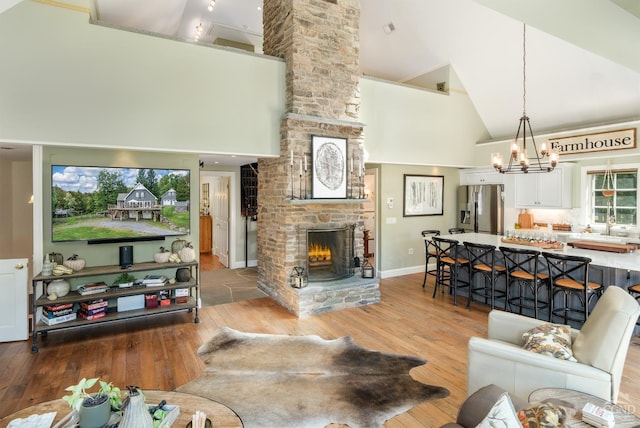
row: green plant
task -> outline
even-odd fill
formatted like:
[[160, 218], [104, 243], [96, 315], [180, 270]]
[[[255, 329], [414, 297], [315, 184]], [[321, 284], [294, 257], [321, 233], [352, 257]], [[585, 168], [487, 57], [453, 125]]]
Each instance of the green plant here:
[[[105, 396], [110, 402], [112, 409], [119, 410], [122, 404], [121, 391], [118, 387], [104, 381], [99, 381], [99, 378], [94, 378], [88, 379], [84, 378], [77, 384], [68, 387], [64, 389], [72, 394], [62, 397], [73, 409], [79, 411], [82, 405], [88, 406], [97, 405], [105, 401]], [[87, 392], [99, 382], [100, 388], [95, 392]]]
[[122, 273], [114, 280], [113, 284], [116, 285], [121, 284], [125, 284], [133, 282], [137, 279], [131, 275], [127, 273]]

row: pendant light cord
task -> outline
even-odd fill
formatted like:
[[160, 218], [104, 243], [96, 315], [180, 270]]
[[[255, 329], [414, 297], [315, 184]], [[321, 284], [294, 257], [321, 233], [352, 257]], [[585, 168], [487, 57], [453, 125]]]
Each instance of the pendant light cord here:
[[526, 24], [523, 23], [523, 117], [526, 116]]

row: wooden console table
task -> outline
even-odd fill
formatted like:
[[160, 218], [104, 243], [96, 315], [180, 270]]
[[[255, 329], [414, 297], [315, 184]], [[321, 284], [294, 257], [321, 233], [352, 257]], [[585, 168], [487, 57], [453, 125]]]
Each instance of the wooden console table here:
[[[146, 398], [146, 402], [150, 404], [157, 404], [162, 400], [166, 400], [168, 405], [178, 405], [180, 408], [180, 414], [172, 426], [179, 427], [185, 427], [187, 423], [191, 421], [193, 415], [197, 411], [203, 411], [212, 422], [212, 426], [226, 428], [239, 428], [244, 426], [240, 418], [233, 410], [218, 402], [195, 395], [175, 392], [165, 391], [143, 390]], [[57, 413], [52, 426], [61, 420], [70, 412], [70, 408], [67, 402], [61, 399], [57, 399], [39, 404], [26, 408], [7, 416], [0, 420], [0, 426], [5, 427], [12, 420], [18, 418], [26, 418], [31, 415], [36, 414], [43, 414], [56, 411]]]
[[565, 426], [573, 428], [593, 428], [582, 421], [582, 409], [586, 403], [591, 403], [610, 411], [615, 415], [615, 428], [630, 428], [640, 426], [640, 418], [629, 412], [621, 405], [617, 405], [589, 394], [572, 390], [560, 388], [544, 388], [533, 391], [527, 400], [531, 403], [544, 401], [548, 401], [557, 405], [566, 407], [568, 411], [567, 419], [565, 422]]

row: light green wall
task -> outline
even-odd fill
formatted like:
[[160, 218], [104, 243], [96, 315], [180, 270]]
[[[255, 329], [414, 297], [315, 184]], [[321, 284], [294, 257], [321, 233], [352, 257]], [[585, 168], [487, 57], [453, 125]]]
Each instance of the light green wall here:
[[[458, 170], [454, 168], [411, 166], [403, 165], [367, 164], [368, 169], [377, 168], [379, 172], [377, 185], [378, 189], [376, 200], [378, 212], [376, 219], [378, 224], [380, 241], [381, 245], [377, 246], [376, 261], [383, 277], [419, 271], [424, 268], [425, 258], [424, 251], [424, 242], [420, 234], [423, 229], [436, 229], [445, 234], [448, 229], [455, 226], [456, 194], [459, 183], [459, 175]], [[404, 174], [429, 175], [444, 175], [444, 203], [442, 216], [425, 216], [403, 217], [403, 196]], [[393, 208], [388, 208], [387, 200], [391, 196], [394, 200]], [[388, 224], [389, 219], [395, 219], [396, 224]], [[414, 255], [408, 255], [410, 248], [413, 248]]]
[[361, 119], [365, 126], [365, 148], [369, 154], [369, 162], [469, 167], [475, 165], [475, 155], [472, 149], [477, 141], [487, 139], [489, 135], [476, 112], [470, 99], [452, 69], [451, 71], [451, 90], [448, 94], [367, 78], [360, 79], [362, 101], [361, 112]]
[[103, 244], [89, 245], [85, 242], [51, 243], [51, 165], [72, 165], [126, 167], [161, 168], [177, 168], [190, 170], [190, 184], [191, 188], [190, 213], [191, 235], [181, 236], [179, 238], [191, 241], [197, 254], [199, 250], [199, 242], [198, 229], [199, 220], [198, 205], [199, 171], [198, 156], [192, 154], [168, 155], [160, 153], [154, 153], [135, 151], [49, 147], [44, 147], [43, 152], [43, 217], [44, 253], [59, 252], [66, 258], [76, 253], [86, 259], [88, 266], [112, 265], [119, 263], [119, 245], [134, 245], [134, 262], [144, 262], [153, 260], [153, 254], [162, 246], [169, 248], [174, 238], [168, 238], [163, 241]]
[[37, 142], [52, 144], [173, 151], [183, 151], [270, 155], [278, 154], [280, 118], [284, 112], [285, 82], [283, 60], [223, 48], [207, 47], [90, 24], [88, 14], [32, 1], [24, 1], [0, 15], [0, 51], [2, 55], [0, 80], [0, 141]]

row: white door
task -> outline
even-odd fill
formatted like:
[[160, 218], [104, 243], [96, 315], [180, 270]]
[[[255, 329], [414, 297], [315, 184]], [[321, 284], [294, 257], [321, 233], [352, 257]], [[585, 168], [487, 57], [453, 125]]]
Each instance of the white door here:
[[28, 340], [28, 259], [5, 259], [0, 261], [0, 294], [4, 300], [3, 308], [0, 312], [0, 342]]
[[221, 176], [214, 181], [214, 185], [213, 224], [213, 252], [218, 258], [221, 264], [228, 268], [229, 264], [229, 177]]

